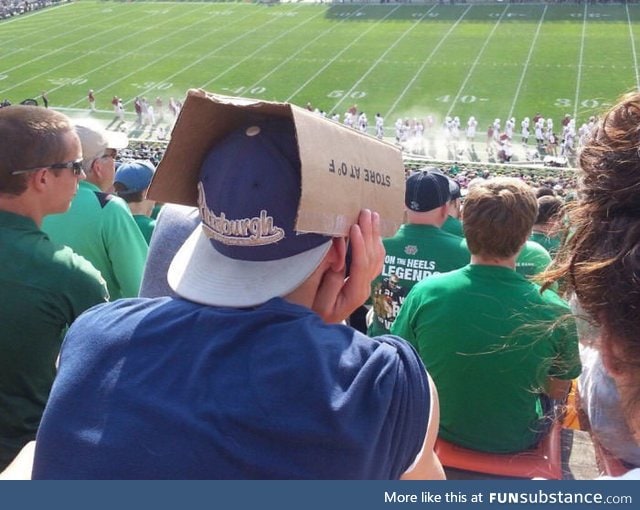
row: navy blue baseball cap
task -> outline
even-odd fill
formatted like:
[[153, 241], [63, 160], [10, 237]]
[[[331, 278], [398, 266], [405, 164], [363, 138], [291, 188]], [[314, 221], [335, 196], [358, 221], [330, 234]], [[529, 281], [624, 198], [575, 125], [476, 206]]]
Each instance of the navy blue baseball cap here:
[[456, 180], [452, 179], [449, 176], [449, 186], [450, 190], [451, 200], [456, 200], [461, 198], [462, 197], [462, 193], [460, 185]]
[[318, 234], [296, 232], [295, 225], [301, 193], [300, 159], [293, 121], [289, 118], [265, 117], [255, 119], [232, 131], [210, 149], [201, 166], [198, 184], [198, 201], [201, 223], [175, 256], [168, 273], [168, 282], [177, 294], [189, 300], [208, 305], [242, 307], [258, 305], [274, 297], [283, 296], [294, 290], [310, 276], [324, 258], [331, 244], [331, 237]]

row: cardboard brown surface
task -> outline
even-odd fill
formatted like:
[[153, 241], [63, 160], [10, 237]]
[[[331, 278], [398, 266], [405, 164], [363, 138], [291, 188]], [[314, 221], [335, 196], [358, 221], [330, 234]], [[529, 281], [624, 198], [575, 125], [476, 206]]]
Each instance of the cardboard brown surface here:
[[148, 192], [148, 197], [157, 201], [197, 206], [197, 184], [200, 167], [207, 153], [216, 142], [255, 114], [293, 118], [297, 135], [301, 165], [302, 190], [295, 230], [300, 232], [312, 232], [338, 236], [346, 236], [350, 226], [355, 223], [360, 209], [367, 208], [376, 211], [381, 215], [382, 235], [392, 236], [403, 222], [405, 177], [401, 152], [398, 148], [291, 104], [262, 101], [218, 95], [192, 89], [188, 94], [171, 135], [171, 140], [158, 167]]

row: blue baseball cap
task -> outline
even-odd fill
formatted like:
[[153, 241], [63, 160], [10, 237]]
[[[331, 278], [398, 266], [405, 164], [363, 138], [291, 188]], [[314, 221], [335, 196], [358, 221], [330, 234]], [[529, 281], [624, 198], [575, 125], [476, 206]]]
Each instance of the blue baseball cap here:
[[126, 195], [138, 192], [144, 191], [149, 187], [155, 171], [154, 165], [149, 160], [134, 160], [122, 162], [118, 167], [115, 174], [114, 183], [121, 183], [126, 189], [118, 192], [118, 195]]
[[209, 150], [201, 166], [198, 183], [198, 202], [201, 224], [178, 251], [169, 268], [168, 281], [175, 293], [186, 299], [207, 305], [243, 307], [259, 305], [274, 297], [283, 296], [294, 290], [310, 276], [325, 256], [331, 244], [331, 237], [319, 234], [296, 232], [295, 225], [301, 193], [300, 159], [293, 121], [289, 118], [261, 117], [253, 119], [231, 132]]

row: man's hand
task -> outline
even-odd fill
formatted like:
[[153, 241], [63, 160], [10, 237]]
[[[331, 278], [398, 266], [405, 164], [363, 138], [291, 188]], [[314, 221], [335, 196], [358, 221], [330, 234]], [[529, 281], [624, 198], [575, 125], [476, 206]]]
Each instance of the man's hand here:
[[351, 226], [349, 240], [351, 244], [351, 262], [349, 270], [349, 276], [345, 278], [346, 267], [343, 263], [339, 271], [328, 269], [324, 275], [319, 287], [312, 309], [322, 316], [326, 322], [335, 323], [345, 320], [355, 310], [366, 301], [370, 294], [371, 281], [381, 273], [385, 252], [380, 233], [380, 216], [376, 213], [364, 208], [360, 213], [357, 224]]

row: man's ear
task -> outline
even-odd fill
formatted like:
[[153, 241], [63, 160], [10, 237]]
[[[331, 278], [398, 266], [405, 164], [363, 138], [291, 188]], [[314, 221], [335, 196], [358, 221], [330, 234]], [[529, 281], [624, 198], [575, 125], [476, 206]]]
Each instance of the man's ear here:
[[102, 177], [102, 166], [100, 158], [96, 158], [91, 162], [90, 169], [90, 173], [94, 174], [98, 180]]
[[31, 173], [30, 178], [34, 188], [37, 191], [41, 191], [45, 189], [50, 179], [54, 177], [53, 173], [48, 171], [49, 170], [45, 168], [43, 168], [38, 170]]

